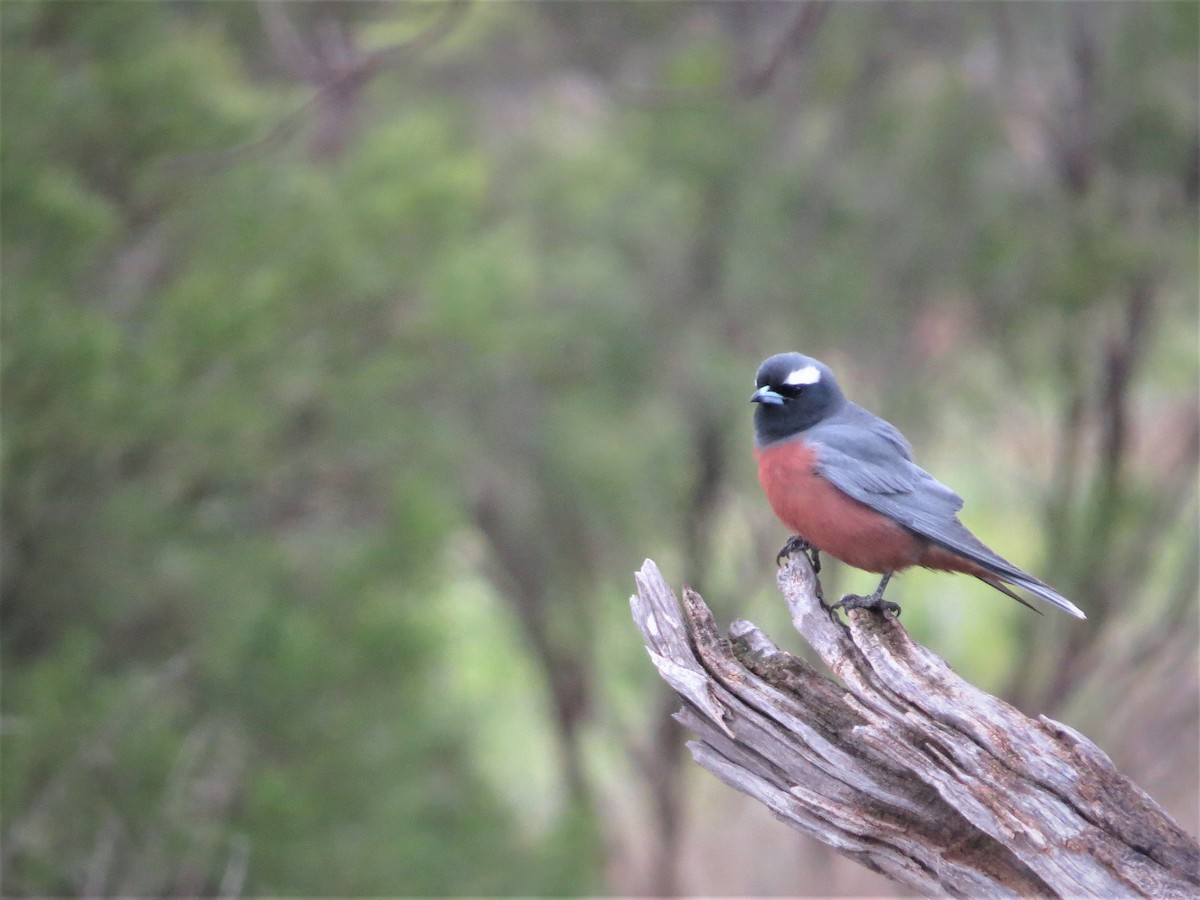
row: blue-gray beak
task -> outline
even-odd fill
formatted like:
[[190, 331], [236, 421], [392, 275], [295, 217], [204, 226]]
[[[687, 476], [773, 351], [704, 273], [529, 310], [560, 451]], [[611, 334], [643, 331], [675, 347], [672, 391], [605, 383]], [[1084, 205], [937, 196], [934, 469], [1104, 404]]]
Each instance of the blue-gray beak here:
[[781, 405], [785, 402], [785, 398], [780, 394], [772, 390], [768, 386], [764, 386], [757, 389], [750, 398], [751, 402], [761, 403], [768, 405]]

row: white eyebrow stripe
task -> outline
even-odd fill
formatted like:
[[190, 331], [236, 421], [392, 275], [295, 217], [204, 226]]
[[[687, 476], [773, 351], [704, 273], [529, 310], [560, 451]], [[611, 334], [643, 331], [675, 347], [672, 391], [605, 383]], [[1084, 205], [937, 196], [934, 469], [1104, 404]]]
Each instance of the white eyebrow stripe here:
[[787, 376], [783, 383], [787, 385], [809, 385], [817, 383], [820, 379], [820, 370], [814, 365], [809, 365], [792, 372]]

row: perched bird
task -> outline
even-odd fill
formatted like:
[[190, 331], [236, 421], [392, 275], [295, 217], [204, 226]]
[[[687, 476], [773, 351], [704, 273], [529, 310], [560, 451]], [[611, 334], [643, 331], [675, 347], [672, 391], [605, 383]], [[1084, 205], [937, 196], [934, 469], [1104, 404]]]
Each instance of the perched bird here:
[[793, 352], [774, 355], [761, 364], [755, 379], [755, 448], [760, 484], [779, 519], [796, 534], [779, 554], [781, 558], [799, 549], [812, 550], [814, 566], [819, 572], [819, 552], [824, 552], [852, 566], [884, 575], [876, 591], [867, 597], [849, 595], [837, 604], [844, 608], [871, 607], [899, 612], [899, 606], [881, 599], [891, 575], [912, 566], [966, 573], [982, 580], [1026, 606], [1031, 606], [1005, 585], [1017, 586], [1076, 617], [1086, 618], [1075, 605], [1041, 581], [1002, 558], [974, 536], [956, 517], [964, 500], [913, 462], [910, 444], [894, 426], [846, 399], [829, 368], [815, 359]]

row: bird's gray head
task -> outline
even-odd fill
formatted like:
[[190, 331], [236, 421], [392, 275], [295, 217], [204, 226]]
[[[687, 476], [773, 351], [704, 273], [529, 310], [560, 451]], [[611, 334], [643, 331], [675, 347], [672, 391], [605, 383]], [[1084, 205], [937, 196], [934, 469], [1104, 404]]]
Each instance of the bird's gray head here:
[[750, 400], [758, 404], [755, 414], [756, 443], [761, 446], [795, 436], [837, 412], [846, 401], [831, 371], [821, 362], [796, 352], [776, 354], [764, 361], [759, 368], [755, 380], [756, 389]]

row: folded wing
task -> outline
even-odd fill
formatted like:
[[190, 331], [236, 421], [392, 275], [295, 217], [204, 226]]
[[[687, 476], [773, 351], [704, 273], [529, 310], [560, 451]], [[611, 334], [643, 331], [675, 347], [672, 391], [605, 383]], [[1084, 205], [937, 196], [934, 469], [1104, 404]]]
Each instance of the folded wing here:
[[1049, 603], [1081, 619], [1085, 616], [1075, 605], [1040, 580], [1018, 568], [984, 545], [958, 520], [957, 513], [964, 503], [961, 497], [912, 462], [910, 446], [892, 425], [852, 404], [844, 413], [811, 429], [806, 435], [807, 443], [817, 451], [817, 473], [846, 494], [894, 520], [930, 542], [974, 562], [1002, 580], [1025, 589]]

